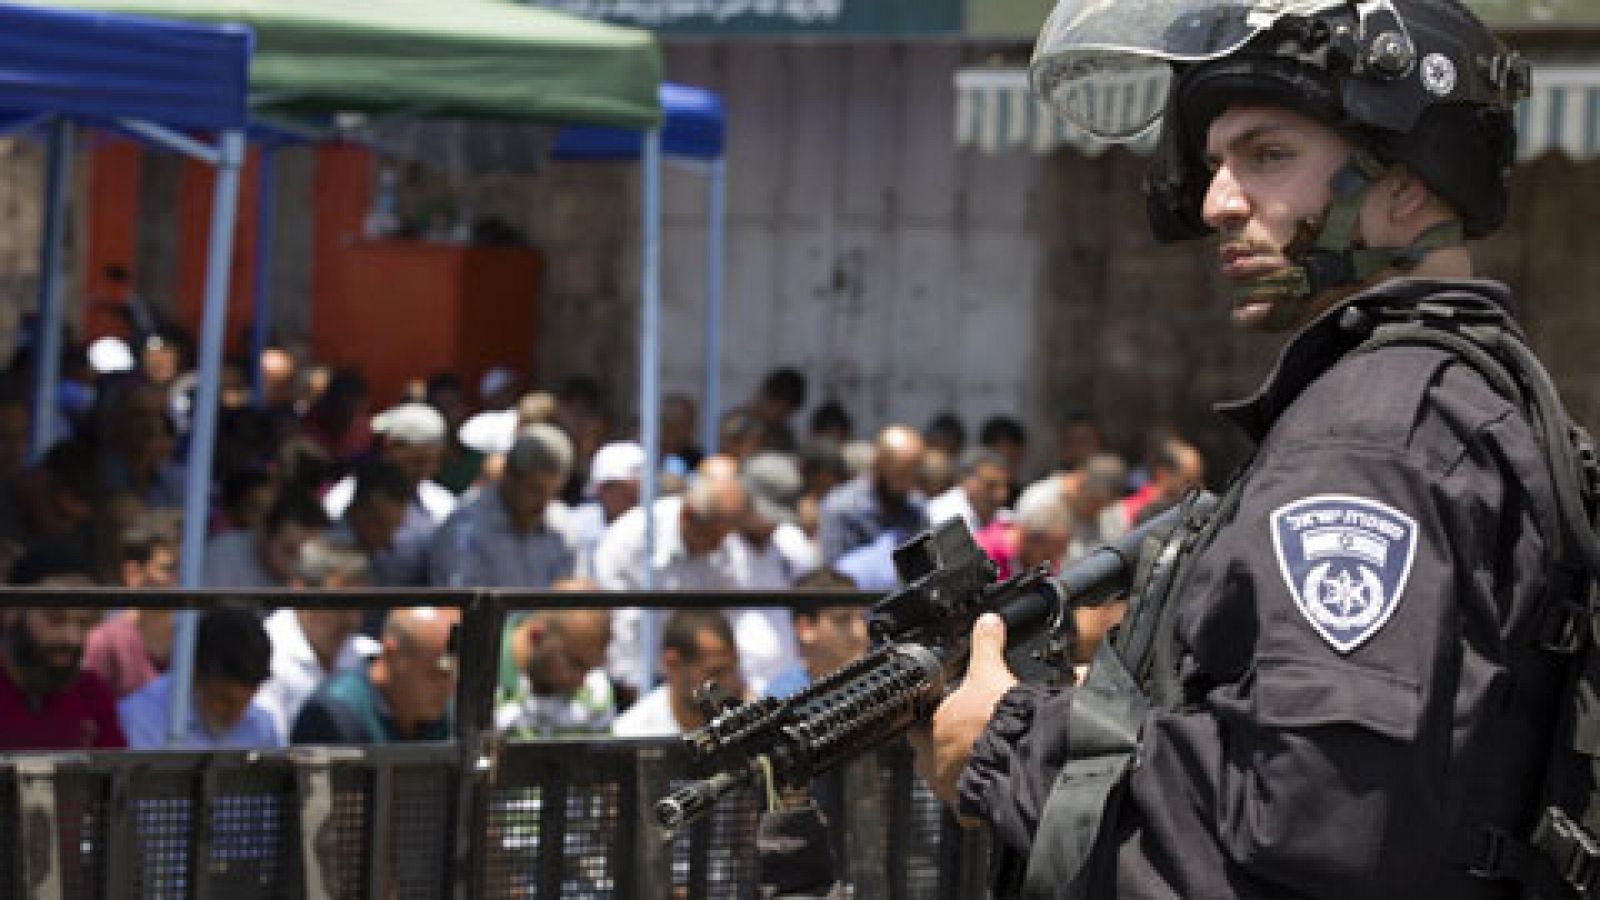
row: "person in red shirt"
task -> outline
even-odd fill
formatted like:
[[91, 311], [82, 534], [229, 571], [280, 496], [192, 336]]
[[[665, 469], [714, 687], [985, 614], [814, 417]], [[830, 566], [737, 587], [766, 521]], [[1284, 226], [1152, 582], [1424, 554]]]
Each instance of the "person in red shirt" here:
[[1177, 504], [1190, 489], [1201, 486], [1205, 473], [1204, 459], [1194, 445], [1175, 437], [1169, 437], [1162, 440], [1149, 461], [1150, 479], [1137, 491], [1121, 500], [1124, 519], [1131, 528]]
[[[0, 737], [0, 751], [57, 750], [124, 747], [126, 743], [109, 690], [99, 677], [82, 669], [81, 663], [87, 634], [100, 618], [99, 612], [62, 605], [13, 611], [0, 644]], [[66, 589], [95, 586], [92, 566], [87, 557], [72, 544], [48, 543], [29, 548], [10, 571], [10, 585]]]

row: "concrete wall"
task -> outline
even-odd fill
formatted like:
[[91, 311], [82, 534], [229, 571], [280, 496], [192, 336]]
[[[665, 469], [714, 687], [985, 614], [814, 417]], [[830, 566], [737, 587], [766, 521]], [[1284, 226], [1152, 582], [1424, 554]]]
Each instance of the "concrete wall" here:
[[[1032, 159], [992, 160], [955, 149], [952, 75], [962, 62], [962, 48], [948, 44], [860, 44], [829, 46], [740, 43], [670, 47], [667, 57], [668, 76], [724, 93], [730, 127], [727, 291], [722, 372], [725, 398], [734, 403], [748, 396], [764, 372], [778, 365], [794, 365], [810, 377], [815, 403], [836, 398], [853, 413], [862, 432], [893, 420], [921, 425], [942, 409], [958, 410], [974, 428], [985, 415], [1027, 409], [1039, 254], [1037, 203], [1039, 167]], [[702, 375], [704, 192], [697, 178], [675, 176], [667, 185], [665, 382], [698, 393]]]
[[1485, 275], [1506, 281], [1515, 288], [1519, 304], [1518, 312], [1535, 348], [1549, 367], [1573, 416], [1592, 431], [1600, 425], [1600, 255], [1597, 251], [1595, 220], [1600, 204], [1600, 162], [1576, 163], [1561, 155], [1550, 155], [1515, 169], [1512, 181], [1512, 207], [1506, 228], [1478, 248], [1478, 257]]
[[1137, 452], [1149, 427], [1167, 423], [1196, 439], [1216, 467], [1240, 456], [1244, 447], [1209, 410], [1212, 402], [1244, 394], [1266, 369], [1276, 345], [1272, 340], [1235, 333], [1227, 324], [1226, 296], [1215, 275], [1214, 249], [1204, 242], [1164, 247], [1148, 235], [1141, 191], [1144, 160], [1118, 149], [1094, 160], [1064, 149], [1045, 162], [1045, 273], [1038, 314], [1040, 342], [1048, 346], [1036, 375], [1047, 398], [1041, 415], [1078, 410], [1097, 419], [1113, 446], [1129, 454]]

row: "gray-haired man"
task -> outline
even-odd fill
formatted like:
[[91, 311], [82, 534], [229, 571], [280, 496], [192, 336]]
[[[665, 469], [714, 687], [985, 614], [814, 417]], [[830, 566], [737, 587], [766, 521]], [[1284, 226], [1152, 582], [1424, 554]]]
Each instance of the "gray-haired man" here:
[[[595, 580], [603, 590], [640, 591], [648, 582], [655, 591], [707, 591], [740, 589], [739, 574], [727, 538], [746, 521], [749, 499], [736, 473], [703, 471], [690, 479], [683, 495], [663, 497], [650, 509], [635, 507], [612, 524], [600, 542], [595, 559]], [[618, 609], [614, 618], [608, 668], [615, 677], [636, 688], [648, 689], [655, 673], [645, 670], [654, 649], [642, 643], [639, 609]], [[654, 515], [654, 537], [651, 555], [646, 557], [645, 515]]]
[[436, 586], [462, 587], [471, 586], [543, 588], [573, 574], [574, 556], [564, 526], [565, 507], [554, 499], [569, 472], [572, 459], [572, 444], [563, 431], [554, 425], [539, 423], [522, 429], [508, 454], [501, 476], [455, 513], [435, 535], [429, 554], [429, 583]]

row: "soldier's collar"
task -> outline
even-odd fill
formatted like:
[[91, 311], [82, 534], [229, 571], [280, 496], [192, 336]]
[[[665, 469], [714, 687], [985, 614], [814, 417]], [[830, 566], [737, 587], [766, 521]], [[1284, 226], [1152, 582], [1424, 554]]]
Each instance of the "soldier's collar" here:
[[1408, 304], [1445, 294], [1467, 294], [1487, 299], [1505, 311], [1509, 320], [1513, 310], [1510, 290], [1498, 282], [1481, 279], [1439, 279], [1402, 277], [1388, 280], [1351, 296], [1330, 308], [1293, 336], [1281, 352], [1273, 369], [1256, 392], [1242, 400], [1218, 404], [1214, 409], [1244, 431], [1252, 441], [1259, 442], [1279, 416], [1308, 385], [1364, 339], [1364, 335], [1351, 333], [1341, 326], [1345, 311], [1351, 307], [1367, 308]]

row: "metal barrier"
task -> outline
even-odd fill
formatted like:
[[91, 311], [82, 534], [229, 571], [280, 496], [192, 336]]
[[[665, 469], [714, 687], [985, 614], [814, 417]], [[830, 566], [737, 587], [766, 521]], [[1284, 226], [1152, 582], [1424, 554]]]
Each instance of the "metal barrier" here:
[[[462, 779], [451, 745], [305, 749], [281, 753], [128, 753], [11, 757], [0, 763], [0, 897], [168, 900], [217, 897], [231, 900], [483, 897], [648, 900], [756, 897], [755, 810], [752, 797], [732, 797], [692, 829], [666, 836], [645, 815], [655, 799], [690, 775], [675, 741], [555, 741], [507, 744], [479, 783], [484, 801], [472, 814], [472, 828], [457, 830], [457, 802]], [[908, 753], [896, 748], [861, 762], [813, 788], [825, 798], [840, 877], [852, 897], [961, 900], [982, 897], [983, 849], [977, 832], [961, 832], [911, 774]]]
[[[225, 599], [268, 607], [365, 608], [435, 605], [462, 609], [455, 740], [445, 743], [358, 747], [297, 747], [285, 752], [0, 754], [0, 900], [78, 898], [157, 900], [287, 898], [314, 900], [481, 898], [576, 898], [580, 900], [742, 900], [756, 897], [755, 798], [735, 796], [683, 834], [663, 835], [648, 814], [654, 801], [692, 776], [677, 740], [500, 742], [492, 732], [492, 703], [507, 612], [535, 608], [811, 606], [871, 602], [867, 594], [728, 593], [683, 595], [507, 591], [168, 591], [0, 589], [0, 608], [49, 605], [204, 608]], [[981, 832], [962, 831], [911, 771], [909, 751], [900, 743], [812, 785], [829, 819], [838, 871], [849, 897], [871, 900], [982, 900], [988, 847]]]

